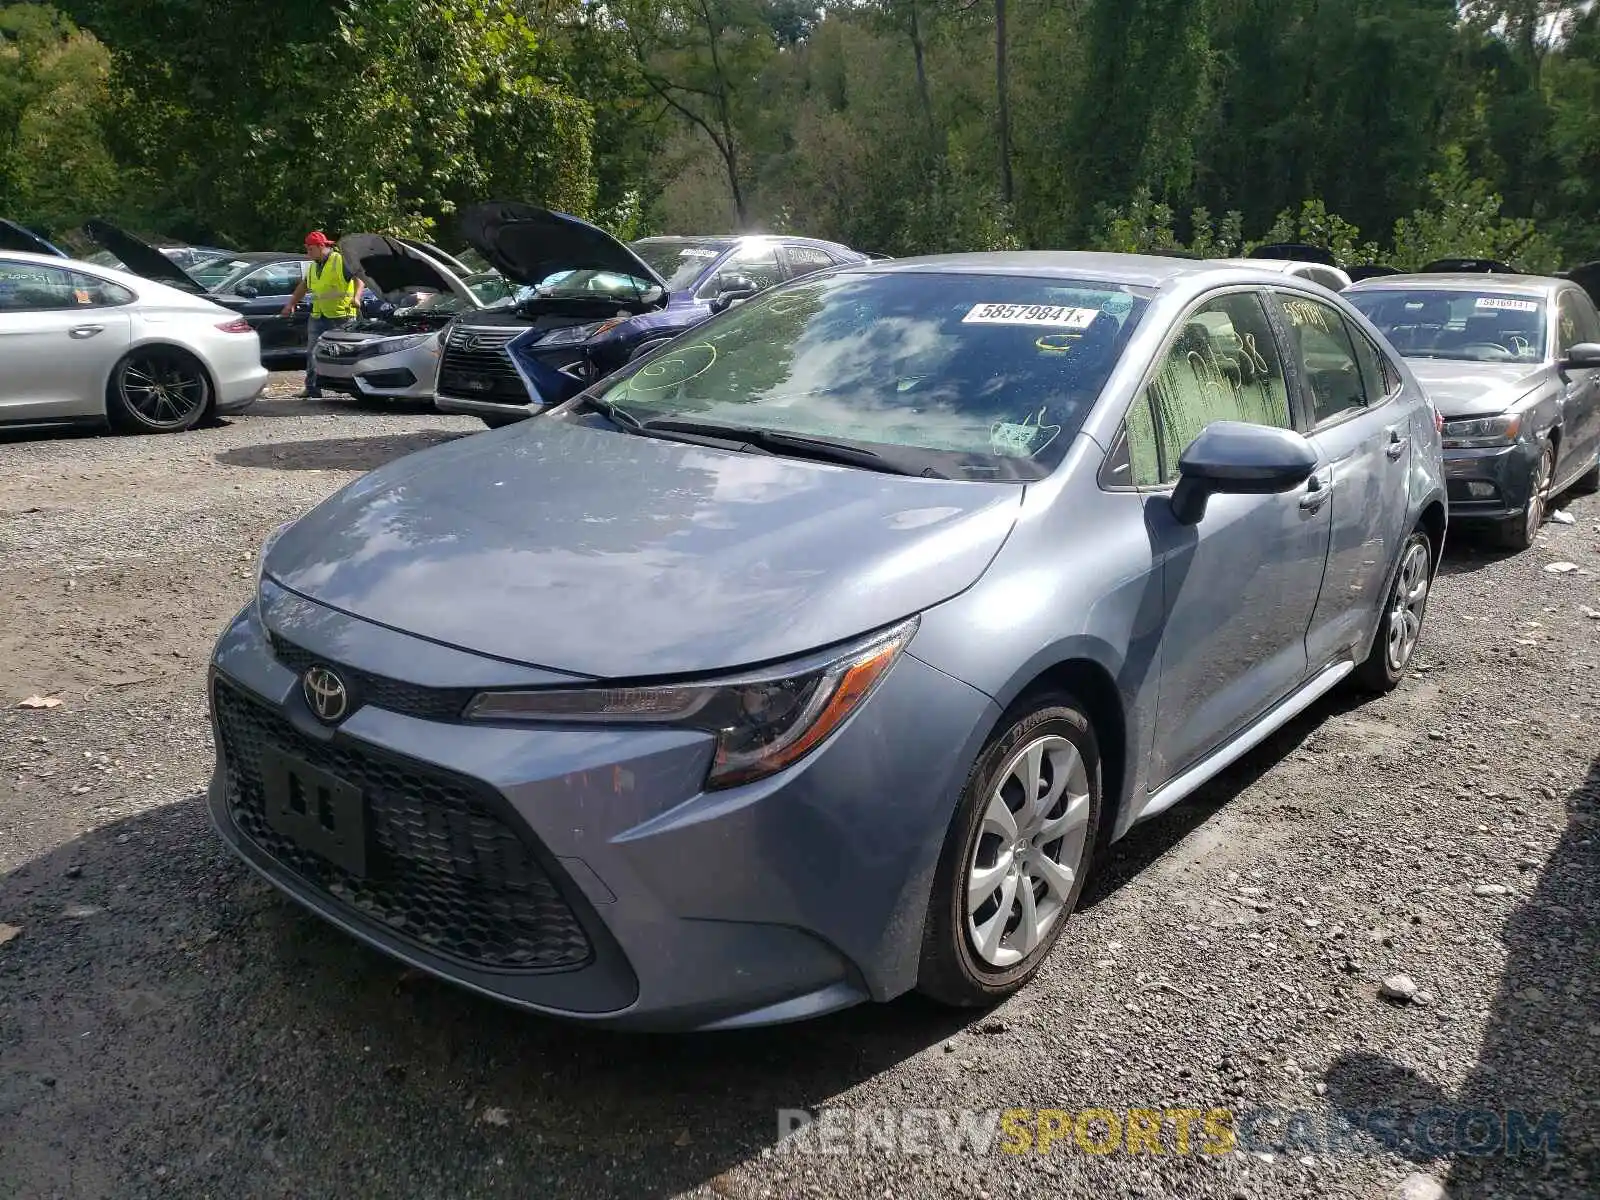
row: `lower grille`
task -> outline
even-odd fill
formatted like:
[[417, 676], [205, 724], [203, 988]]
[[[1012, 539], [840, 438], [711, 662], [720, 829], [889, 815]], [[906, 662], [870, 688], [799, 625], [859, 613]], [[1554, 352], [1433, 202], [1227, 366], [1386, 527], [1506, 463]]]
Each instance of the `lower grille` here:
[[[214, 681], [212, 699], [227, 782], [229, 812], [240, 831], [273, 859], [307, 883], [406, 940], [480, 968], [531, 971], [573, 970], [591, 960], [591, 945], [579, 921], [529, 847], [501, 817], [480, 787], [468, 779], [376, 752], [355, 751], [337, 741], [327, 745], [300, 734], [282, 715], [220, 678]], [[269, 746], [351, 783], [364, 793], [370, 876], [357, 877], [298, 846], [267, 825], [261, 751]]]

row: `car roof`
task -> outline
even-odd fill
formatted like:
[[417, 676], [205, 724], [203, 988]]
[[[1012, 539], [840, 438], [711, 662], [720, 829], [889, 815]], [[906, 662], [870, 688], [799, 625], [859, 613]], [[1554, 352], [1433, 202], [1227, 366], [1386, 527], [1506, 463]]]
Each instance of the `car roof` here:
[[213, 257], [210, 261], [221, 261], [225, 260], [252, 263], [297, 260], [305, 260], [307, 255], [291, 252], [261, 251], [247, 251], [243, 252], [224, 252]]
[[1221, 274], [1234, 278], [1264, 282], [1282, 273], [1262, 269], [1255, 260], [1244, 266], [1199, 259], [1184, 259], [1149, 255], [1077, 251], [1008, 251], [936, 255], [883, 261], [873, 260], [848, 269], [859, 272], [997, 275], [1050, 278], [1068, 278], [1160, 289], [1181, 279]]
[[855, 254], [860, 253], [840, 243], [802, 236], [777, 234], [746, 234], [742, 235], [655, 235], [634, 240], [630, 245], [670, 242], [729, 249], [737, 245], [772, 243], [803, 245]]
[[136, 293], [154, 287], [163, 288], [166, 292], [181, 295], [190, 295], [168, 285], [127, 271], [80, 259], [64, 259], [59, 257], [28, 252], [0, 250], [0, 260], [27, 263], [58, 268], [82, 269], [87, 273], [124, 285]]
[[1549, 295], [1563, 284], [1572, 282], [1543, 276], [1484, 273], [1415, 273], [1374, 277], [1354, 283], [1349, 291], [1408, 290], [1430, 290], [1470, 292], [1497, 291], [1525, 294]]
[[1341, 268], [1318, 262], [1296, 259], [1219, 258], [1211, 261], [1224, 265], [1259, 269], [1285, 273], [1289, 273], [1299, 269], [1308, 269], [1320, 272], [1331, 271], [1341, 275], [1346, 274]]

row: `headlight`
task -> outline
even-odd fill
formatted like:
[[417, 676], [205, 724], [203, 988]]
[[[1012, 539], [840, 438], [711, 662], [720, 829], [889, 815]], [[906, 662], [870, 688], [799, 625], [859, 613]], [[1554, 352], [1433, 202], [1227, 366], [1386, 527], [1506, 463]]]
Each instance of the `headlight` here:
[[368, 356], [383, 355], [402, 352], [422, 345], [434, 335], [430, 332], [426, 332], [395, 337], [379, 339], [364, 348], [364, 355]]
[[580, 343], [599, 336], [624, 323], [627, 317], [618, 317], [599, 322], [567, 327], [554, 330], [539, 341], [540, 347]]
[[830, 735], [862, 704], [908, 643], [919, 622], [916, 617], [820, 659], [739, 677], [690, 684], [481, 693], [467, 709], [468, 719], [540, 723], [673, 725], [706, 730], [716, 736], [715, 754], [706, 785], [708, 789], [728, 787], [766, 777], [801, 759]]
[[595, 322], [587, 324], [566, 327], [553, 330], [540, 340], [539, 345], [544, 346], [571, 344], [586, 341], [599, 330], [602, 322]]
[[1492, 417], [1445, 421], [1443, 428], [1444, 448], [1469, 448], [1508, 445], [1516, 441], [1520, 428], [1520, 415], [1505, 414]]

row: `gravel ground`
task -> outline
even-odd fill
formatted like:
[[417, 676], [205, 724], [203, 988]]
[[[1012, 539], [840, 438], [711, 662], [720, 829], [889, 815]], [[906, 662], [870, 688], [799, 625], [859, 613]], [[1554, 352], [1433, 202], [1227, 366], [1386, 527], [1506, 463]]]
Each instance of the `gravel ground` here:
[[[222, 426], [166, 438], [38, 437], [0, 442], [0, 1195], [23, 1197], [984, 1197], [1052, 1195], [1422, 1197], [1439, 1181], [1456, 1197], [1600, 1195], [1600, 895], [1600, 737], [1600, 500], [1574, 498], [1532, 551], [1509, 559], [1458, 544], [1447, 557], [1414, 676], [1381, 702], [1330, 698], [1187, 804], [1135, 832], [1113, 855], [1038, 982], [993, 1014], [957, 1018], [911, 1000], [782, 1030], [681, 1038], [611, 1035], [529, 1018], [416, 976], [329, 929], [253, 879], [213, 838], [199, 796], [213, 761], [201, 682], [213, 635], [246, 599], [261, 538], [364, 469], [476, 428], [464, 419], [288, 401], [286, 376], [268, 400]], [[805, 1154], [816, 1132], [776, 1148], [779, 1109], [829, 1110], [842, 1123], [886, 1110], [1012, 1109], [1219, 1109], [1277, 1113], [1233, 1153], [1180, 1152], [1168, 1124], [1160, 1153], [1087, 1153], [1070, 1135], [1046, 1153], [947, 1152], [940, 1132], [896, 1143], [845, 1131], [839, 1154]], [[1563, 1114], [1553, 1155], [1474, 1156], [1419, 1142], [1323, 1144], [1334, 1111], [1392, 1110], [1400, 1130], [1429, 1109]], [[1399, 973], [1414, 980], [1415, 1000], [1383, 999], [1381, 982]], [[1435, 1142], [1450, 1143], [1452, 1120], [1435, 1114]], [[34, 694], [61, 700], [46, 710], [17, 707]]]

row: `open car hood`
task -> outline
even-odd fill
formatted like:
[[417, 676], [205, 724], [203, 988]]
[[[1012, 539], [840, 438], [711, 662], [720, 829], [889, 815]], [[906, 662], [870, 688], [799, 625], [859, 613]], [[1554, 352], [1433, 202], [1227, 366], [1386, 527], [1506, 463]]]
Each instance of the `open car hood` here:
[[67, 253], [27, 228], [0, 217], [0, 250], [50, 255], [65, 258], [70, 257]]
[[157, 248], [103, 220], [87, 221], [83, 228], [88, 237], [122, 262], [126, 269], [135, 274], [198, 295], [206, 295], [208, 290]]
[[385, 295], [413, 288], [423, 288], [450, 293], [460, 299], [471, 309], [483, 306], [452, 268], [423, 248], [423, 244], [404, 239], [371, 233], [356, 233], [340, 239], [338, 248], [349, 268]]
[[650, 281], [666, 293], [666, 282], [630, 248], [607, 233], [575, 217], [512, 201], [497, 201], [470, 206], [461, 212], [460, 225], [462, 236], [504, 276], [517, 284], [534, 285], [560, 271], [589, 269], [612, 272]]

